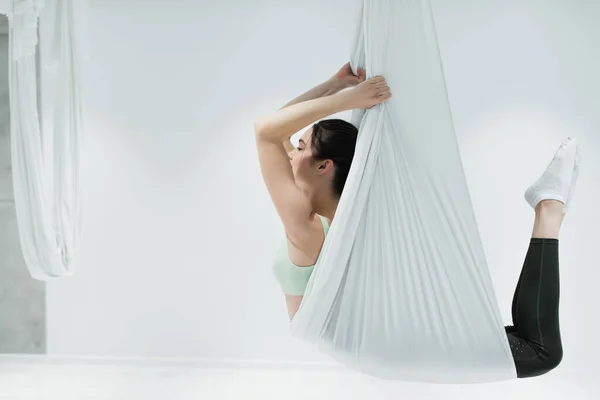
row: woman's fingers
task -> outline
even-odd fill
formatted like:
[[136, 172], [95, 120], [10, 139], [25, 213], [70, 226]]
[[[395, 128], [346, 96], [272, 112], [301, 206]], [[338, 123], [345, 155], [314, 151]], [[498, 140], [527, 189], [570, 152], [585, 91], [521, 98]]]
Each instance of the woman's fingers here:
[[376, 89], [376, 92], [378, 96], [382, 96], [386, 94], [391, 92], [391, 89], [386, 85], [382, 85]]
[[372, 84], [378, 95], [382, 95], [383, 93], [391, 91], [390, 90], [390, 89], [385, 79], [386, 78], [380, 77], [382, 76], [378, 76], [373, 78], [372, 79]]
[[355, 97], [356, 103], [353, 107], [358, 108], [363, 108], [368, 109], [391, 98], [391, 90], [383, 76], [376, 76], [359, 85], [352, 93]]

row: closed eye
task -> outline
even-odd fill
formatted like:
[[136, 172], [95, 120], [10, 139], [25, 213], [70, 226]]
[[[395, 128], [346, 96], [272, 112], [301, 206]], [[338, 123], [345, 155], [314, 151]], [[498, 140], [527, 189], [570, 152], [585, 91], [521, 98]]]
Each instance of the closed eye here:
[[[299, 139], [299, 146], [298, 146], [295, 148], [300, 151], [302, 151], [303, 150], [305, 145], [306, 145], [306, 144], [303, 139]], [[299, 147], [302, 146], [304, 147]]]

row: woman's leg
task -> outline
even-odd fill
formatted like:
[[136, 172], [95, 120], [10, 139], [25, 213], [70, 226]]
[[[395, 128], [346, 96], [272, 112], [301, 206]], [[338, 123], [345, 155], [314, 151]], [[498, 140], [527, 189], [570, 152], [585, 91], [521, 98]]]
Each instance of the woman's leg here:
[[513, 299], [512, 309], [513, 325], [506, 328], [508, 339], [514, 359], [518, 377], [523, 378], [541, 375], [558, 366], [562, 359], [563, 354], [559, 323], [559, 298], [560, 294], [558, 237], [564, 214], [571, 202], [579, 171], [580, 160], [576, 142], [570, 138], [561, 144], [552, 161], [542, 176], [528, 188], [525, 194], [526, 201], [535, 209], [535, 221], [530, 244]]
[[562, 219], [563, 203], [553, 200], [539, 202], [536, 208], [535, 222], [531, 241], [515, 293], [512, 306], [513, 327], [507, 327], [507, 334], [519, 378], [534, 377], [545, 373], [556, 367], [562, 359], [562, 347], [559, 324], [559, 288], [558, 235]]

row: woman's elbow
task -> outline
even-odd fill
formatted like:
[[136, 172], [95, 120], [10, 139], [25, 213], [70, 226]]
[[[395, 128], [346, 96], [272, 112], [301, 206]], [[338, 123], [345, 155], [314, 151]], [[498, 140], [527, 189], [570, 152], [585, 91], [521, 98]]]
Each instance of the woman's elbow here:
[[257, 138], [260, 137], [265, 137], [266, 135], [267, 129], [267, 125], [264, 119], [258, 119], [254, 121], [254, 131]]
[[272, 124], [268, 121], [264, 119], [261, 119], [254, 122], [254, 128], [256, 139], [262, 142], [273, 142], [273, 143], [277, 142], [277, 134], [275, 134], [276, 130], [272, 126]]

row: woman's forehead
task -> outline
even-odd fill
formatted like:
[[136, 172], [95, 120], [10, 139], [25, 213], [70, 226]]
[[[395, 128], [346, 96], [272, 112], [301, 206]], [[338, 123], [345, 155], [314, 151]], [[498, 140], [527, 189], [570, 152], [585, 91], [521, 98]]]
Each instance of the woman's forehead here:
[[313, 128], [311, 127], [304, 131], [302, 135], [301, 134], [301, 139], [306, 143], [308, 143], [310, 139], [311, 133], [312, 135]]

